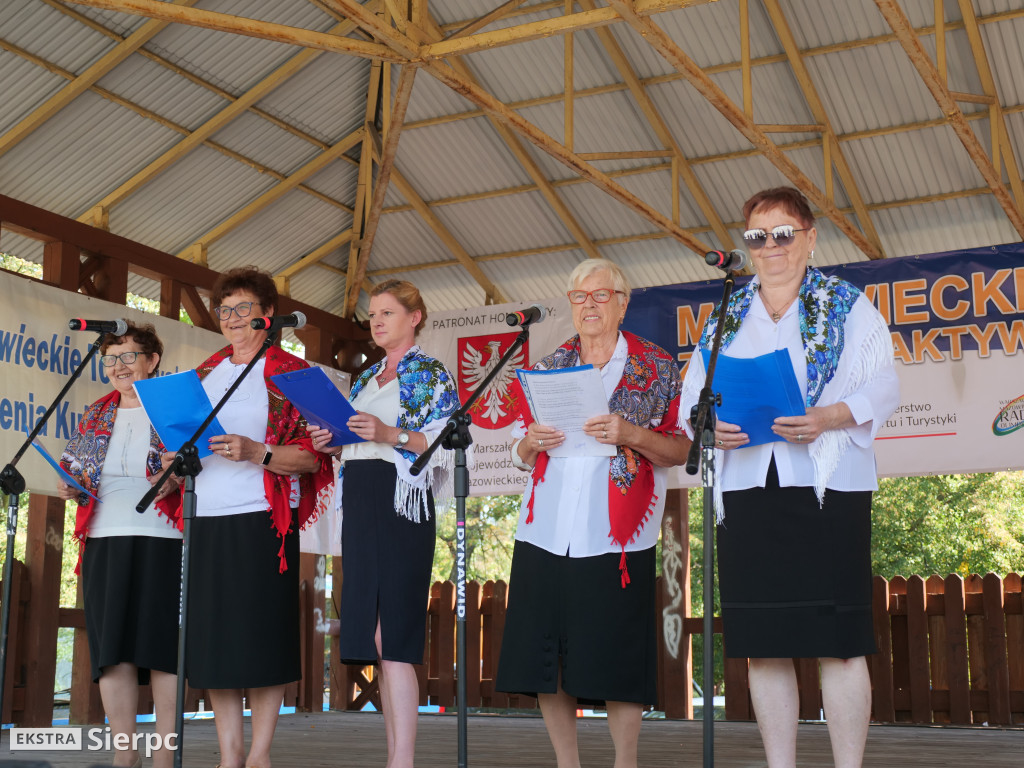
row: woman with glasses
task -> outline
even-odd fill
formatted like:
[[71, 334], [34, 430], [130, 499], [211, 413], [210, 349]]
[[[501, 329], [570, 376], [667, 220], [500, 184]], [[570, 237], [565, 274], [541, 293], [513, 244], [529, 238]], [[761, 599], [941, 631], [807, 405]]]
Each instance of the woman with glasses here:
[[502, 691], [537, 696], [559, 768], [579, 767], [575, 721], [578, 703], [604, 703], [616, 754], [615, 768], [635, 767], [643, 706], [656, 704], [655, 552], [666, 496], [667, 468], [683, 463], [690, 443], [677, 427], [681, 385], [679, 370], [671, 355], [644, 339], [619, 330], [629, 303], [630, 287], [620, 267], [603, 259], [587, 259], [574, 269], [567, 284], [576, 334], [533, 367], [543, 371], [589, 364], [598, 370], [610, 413], [587, 419], [583, 431], [615, 452], [613, 456], [561, 456], [548, 454], [565, 442], [565, 433], [534, 421], [520, 394], [520, 418], [513, 430], [512, 461], [520, 469], [531, 472], [520, 514], [511, 568], [508, 607], [496, 685]]
[[[152, 325], [138, 326], [130, 322], [124, 336], [107, 335], [101, 342], [100, 364], [115, 389], [88, 408], [60, 458], [62, 466], [88, 494], [58, 480], [58, 496], [78, 503], [74, 533], [81, 543], [81, 571], [85, 616], [93, 680], [98, 682], [104, 708], [114, 737], [126, 734], [129, 746], [135, 730], [139, 684], [152, 684], [157, 733], [163, 736], [174, 732], [178, 625], [182, 538], [178, 527], [177, 504], [165, 497], [176, 489], [175, 481], [164, 485], [155, 504], [139, 515], [134, 507], [149, 490], [151, 481], [160, 474], [163, 448], [133, 388], [133, 383], [156, 374], [164, 348]], [[141, 766], [141, 754], [129, 747], [115, 751], [113, 766]], [[153, 754], [153, 765], [164, 768], [171, 766], [174, 753], [161, 749]]]
[[[319, 492], [333, 481], [330, 458], [313, 451], [304, 420], [270, 379], [274, 375], [306, 368], [307, 363], [272, 345], [228, 400], [216, 418], [228, 433], [211, 437], [196, 483], [197, 515], [193, 523], [186, 672], [191, 687], [206, 690], [215, 713], [222, 768], [266, 768], [271, 765], [270, 749], [286, 685], [301, 678], [299, 626], [299, 528], [318, 514], [317, 501], [324, 502]], [[251, 320], [276, 313], [278, 293], [271, 275], [249, 266], [222, 273], [212, 292], [213, 309], [228, 344], [196, 368], [211, 402], [217, 403], [261, 349], [268, 332], [251, 328]], [[246, 754], [243, 735], [243, 693], [252, 712], [250, 748]]]
[[[865, 656], [876, 651], [871, 612], [870, 519], [872, 491], [878, 487], [872, 439], [898, 405], [899, 395], [889, 328], [864, 294], [852, 285], [811, 267], [817, 234], [808, 201], [794, 188], [775, 188], [757, 193], [744, 204], [745, 235], [756, 276], [732, 296], [725, 315], [721, 354], [746, 359], [785, 349], [806, 403], [805, 415], [776, 418], [771, 427], [775, 441], [751, 445], [744, 425], [718, 421], [715, 432], [719, 495], [716, 499], [718, 564], [726, 656], [748, 659], [751, 696], [770, 768], [790, 768], [795, 765], [798, 689], [793, 657], [819, 658], [823, 701], [836, 768], [860, 768], [871, 707], [869, 674]], [[692, 357], [684, 380], [682, 413], [687, 417], [705, 381], [705, 369], [700, 351]], [[710, 350], [720, 311], [716, 308], [704, 330], [699, 347]]]

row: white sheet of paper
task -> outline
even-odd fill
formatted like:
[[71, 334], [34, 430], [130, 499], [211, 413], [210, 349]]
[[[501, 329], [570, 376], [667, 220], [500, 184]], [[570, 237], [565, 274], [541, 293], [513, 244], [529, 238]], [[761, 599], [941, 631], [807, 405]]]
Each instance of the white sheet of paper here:
[[583, 433], [583, 424], [591, 417], [608, 414], [608, 400], [599, 371], [590, 365], [548, 370], [526, 370], [520, 369], [516, 371], [525, 393], [535, 420], [541, 424], [557, 428], [566, 434], [564, 443], [548, 452], [553, 457], [588, 456], [615, 456], [616, 446], [599, 443], [595, 438]]

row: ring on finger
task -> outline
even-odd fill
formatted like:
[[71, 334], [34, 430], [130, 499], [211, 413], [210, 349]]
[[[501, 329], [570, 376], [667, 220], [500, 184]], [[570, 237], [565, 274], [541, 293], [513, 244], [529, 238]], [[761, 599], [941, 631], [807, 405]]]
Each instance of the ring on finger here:
[[543, 439], [539, 439], [538, 442], [538, 446], [542, 448], [544, 444], [544, 440]]
[[724, 444], [724, 440], [720, 439], [718, 439], [717, 443], [719, 447], [722, 447]]
[[802, 434], [798, 434], [796, 439], [797, 439], [798, 442], [803, 442], [804, 438], [804, 435]]

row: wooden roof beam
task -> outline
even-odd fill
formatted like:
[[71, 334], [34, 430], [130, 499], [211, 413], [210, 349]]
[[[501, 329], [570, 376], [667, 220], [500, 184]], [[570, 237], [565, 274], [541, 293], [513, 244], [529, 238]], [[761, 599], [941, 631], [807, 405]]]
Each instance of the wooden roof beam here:
[[[343, 316], [353, 317], [360, 292], [353, 287], [363, 285], [373, 243], [380, 218], [389, 181], [392, 171], [404, 120], [418, 67], [407, 63], [402, 67], [391, 108], [390, 119], [382, 145], [377, 177], [374, 183], [371, 201], [366, 212], [366, 217], [359, 246], [358, 261], [354, 268], [349, 264], [349, 279], [346, 284], [346, 298]], [[368, 143], [372, 138], [367, 134], [363, 140]], [[390, 100], [390, 94], [384, 94], [384, 98]]]
[[275, 274], [275, 278], [289, 279], [304, 270], [316, 264], [332, 252], [340, 248], [352, 239], [353, 231], [350, 227], [338, 234], [292, 264]]
[[[1002, 164], [1006, 171], [1018, 210], [1024, 208], [1024, 188], [1017, 163], [1013, 144], [1010, 140], [1005, 118], [1005, 112], [999, 101], [996, 85], [980, 30], [979, 21], [970, 0], [958, 0], [971, 49], [974, 56], [984, 95], [992, 109], [991, 123], [993, 152], [994, 158], [1002, 157]], [[965, 94], [954, 94], [958, 101], [964, 100]], [[999, 161], [993, 164], [999, 169]]]
[[895, 0], [875, 0], [876, 5], [889, 25], [952, 128], [965, 148], [1018, 234], [1024, 237], [1024, 214], [1011, 197], [1002, 180], [1001, 174], [974, 133], [959, 106], [946, 85], [939, 71], [920, 42], [903, 10]]
[[[778, 0], [763, 0], [771, 22], [785, 50], [791, 66], [814, 118], [820, 126], [827, 159], [824, 170], [830, 187], [834, 165], [866, 237], [875, 246], [880, 258], [885, 256], [878, 233], [871, 219], [853, 173], [837, 141], [829, 116], [807, 69], [789, 24]], [[834, 201], [831, 190], [827, 190], [829, 199]]]
[[[135, 32], [116, 45], [78, 76], [3, 134], [0, 138], [0, 157], [31, 134], [167, 26], [167, 21], [152, 20], [145, 23]], [[160, 3], [168, 7], [186, 7], [195, 4], [199, 0], [173, 0], [173, 3]]]
[[200, 237], [191, 245], [177, 255], [181, 258], [186, 258], [192, 249], [198, 246], [205, 248], [226, 235], [267, 206], [279, 199], [288, 192], [297, 187], [300, 183], [324, 168], [358, 143], [364, 137], [364, 128], [359, 128], [334, 145], [331, 149], [317, 156], [279, 183], [221, 223]]
[[[464, 37], [453, 36], [424, 46], [421, 52], [424, 61], [462, 55], [528, 41], [604, 26], [622, 21], [621, 16], [610, 7], [595, 8], [591, 7], [581, 12], [564, 14], [558, 17], [487, 32], [482, 32]], [[638, 4], [638, 13], [645, 17], [654, 14], [709, 3], [717, 0], [656, 0]]]
[[473, 21], [468, 22], [465, 26], [450, 33], [445, 39], [456, 39], [469, 36], [488, 26], [498, 20], [505, 17], [524, 3], [527, 0], [509, 0], [490, 12]]
[[379, 16], [365, 6], [358, 0], [321, 0], [324, 4], [349, 18], [362, 29], [380, 41], [385, 46], [397, 54], [397, 58], [389, 60], [405, 61], [416, 59], [420, 56], [420, 46], [400, 31], [389, 25], [385, 19]]
[[183, 8], [158, 0], [66, 0], [75, 4], [115, 11], [198, 27], [301, 46], [305, 48], [383, 60], [402, 61], [405, 57], [396, 53], [387, 46], [341, 36], [269, 22], [255, 20], [227, 14], [191, 8]]
[[392, 180], [401, 194], [424, 220], [455, 257], [458, 264], [464, 267], [485, 292], [487, 304], [504, 303], [508, 300], [486, 275], [475, 261], [411, 185], [396, 168], [392, 173]]
[[[894, 41], [896, 35], [889, 34], [820, 46], [803, 50], [802, 54], [805, 58], [870, 47]], [[460, 120], [477, 118], [483, 114], [482, 110], [470, 110], [466, 112], [417, 120], [405, 126], [405, 130], [431, 126]], [[560, 102], [565, 98], [561, 92], [512, 102], [507, 105], [516, 110]], [[623, 83], [614, 83], [575, 91], [574, 96], [578, 98], [625, 91], [628, 87]], [[979, 24], [983, 25], [1002, 22], [1024, 17], [1024, 9], [1004, 11], [978, 18]], [[641, 79], [645, 87], [682, 80], [684, 75], [676, 72]], [[783, 53], [751, 58], [750, 67], [766, 66], [788, 61], [786, 55]], [[703, 70], [710, 75], [743, 70], [743, 64], [741, 60], [707, 67]], [[527, 9], [530, 13], [562, 5], [562, 0], [531, 6]], [[915, 29], [917, 35], [929, 35], [935, 32], [935, 26], [926, 26]], [[945, 23], [946, 30], [957, 30], [965, 28], [962, 21]], [[443, 29], [457, 29], [459, 24], [453, 25], [444, 25]]]
[[[530, 177], [545, 200], [572, 237], [589, 258], [599, 258], [600, 254], [590, 237], [556, 191], [552, 182], [547, 178], [538, 164], [523, 145], [516, 133], [493, 115], [486, 115], [493, 127], [520, 165]], [[451, 68], [466, 84], [483, 92], [466, 61], [459, 59], [452, 59]], [[428, 18], [424, 27], [429, 38], [435, 40], [440, 39], [442, 35], [441, 29], [432, 18]], [[443, 67], [442, 63], [434, 63]]]
[[[192, 132], [183, 140], [169, 149], [96, 203], [94, 207], [109, 208], [119, 203], [202, 144], [252, 106], [300, 71], [318, 57], [321, 51], [304, 49], [288, 60]], [[351, 30], [352, 26], [347, 22], [341, 22], [333, 31]], [[91, 216], [87, 212], [84, 217]]]
[[608, 0], [611, 4], [647, 42], [675, 68], [746, 138], [851, 240], [861, 250], [871, 259], [880, 258], [882, 253], [839, 210], [827, 197], [779, 148], [725, 93], [664, 31], [649, 19], [643, 18], [635, 12], [634, 4], [625, 0]]
[[[729, 232], [673, 135], [668, 125], [656, 107], [611, 31], [605, 28], [596, 30], [596, 34], [650, 126], [664, 147], [668, 148], [675, 159], [674, 172], [684, 183], [717, 237], [721, 247], [727, 250], [733, 249], [735, 245]], [[581, 8], [594, 8], [594, 0], [579, 0]], [[678, 211], [678, 198], [673, 203], [673, 211]], [[674, 214], [673, 221], [678, 224], [678, 216]]]
[[[187, 137], [192, 133], [188, 129], [152, 111], [97, 85], [92, 85], [89, 90], [95, 94], [181, 135]], [[208, 139], [202, 145], [280, 181], [286, 179], [285, 175], [255, 160]], [[27, 51], [7, 41], [0, 39], [0, 48], [8, 51], [28, 61], [68, 80], [75, 80], [75, 75], [59, 66]], [[299, 185], [300, 190], [350, 214], [353, 210], [344, 203], [305, 185]], [[84, 223], [94, 224], [98, 217], [102, 219], [109, 209], [100, 205], [93, 205], [80, 219]], [[328, 149], [330, 145], [314, 140], [315, 145], [322, 149]], [[254, 113], [259, 114], [259, 110], [252, 109]]]

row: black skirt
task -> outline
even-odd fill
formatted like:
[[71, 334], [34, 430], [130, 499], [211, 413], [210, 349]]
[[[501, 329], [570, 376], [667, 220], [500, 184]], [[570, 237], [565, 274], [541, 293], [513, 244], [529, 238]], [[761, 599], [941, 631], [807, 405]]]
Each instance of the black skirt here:
[[291, 530], [285, 537], [286, 572], [279, 573], [281, 543], [267, 510], [221, 517], [198, 517], [193, 520], [189, 588], [189, 618], [187, 630], [186, 666], [189, 685], [195, 688], [233, 689], [274, 686], [294, 682], [301, 677], [299, 622], [299, 536], [294, 509]]
[[620, 553], [581, 558], [555, 555], [531, 544], [516, 540], [510, 575], [508, 605], [496, 682], [497, 690], [521, 694], [556, 693], [560, 671], [562, 690], [584, 702], [622, 701], [654, 705], [657, 701], [657, 661], [655, 607], [655, 547], [628, 553], [628, 571], [632, 581], [623, 589], [619, 569]]
[[822, 508], [812, 487], [780, 487], [773, 461], [764, 487], [723, 493], [725, 520], [717, 529], [718, 568], [726, 655], [735, 658], [851, 658], [876, 653], [872, 619], [871, 528], [871, 492], [826, 491]]
[[81, 566], [84, 608], [93, 681], [99, 681], [103, 668], [127, 662], [138, 667], [140, 684], [148, 684], [150, 669], [176, 674], [177, 659], [182, 541], [178, 539], [144, 536], [113, 536], [87, 539]]
[[394, 498], [397, 475], [394, 464], [381, 460], [355, 460], [346, 462], [343, 477], [342, 559], [343, 575], [339, 612], [341, 661], [350, 664], [372, 664], [378, 659], [375, 637], [378, 616], [381, 627], [381, 659], [422, 665], [426, 636], [426, 618], [434, 553], [436, 524], [432, 497], [428, 494], [429, 519], [417, 523], [394, 512]]

